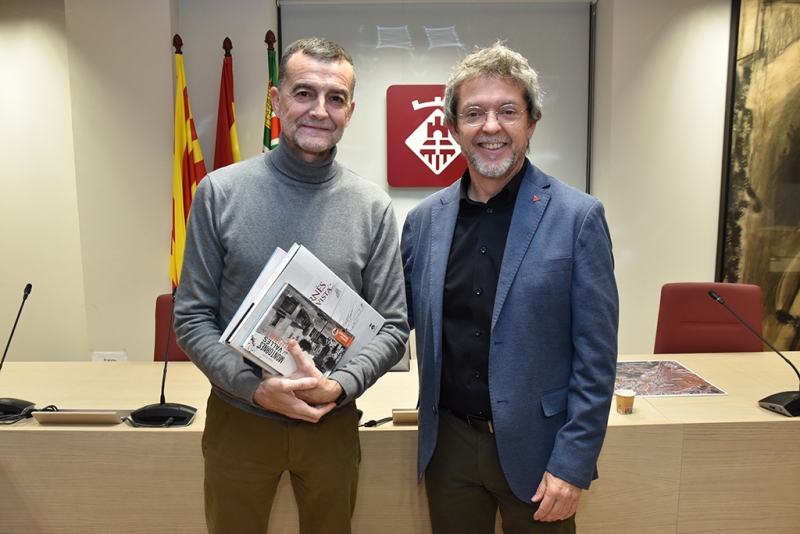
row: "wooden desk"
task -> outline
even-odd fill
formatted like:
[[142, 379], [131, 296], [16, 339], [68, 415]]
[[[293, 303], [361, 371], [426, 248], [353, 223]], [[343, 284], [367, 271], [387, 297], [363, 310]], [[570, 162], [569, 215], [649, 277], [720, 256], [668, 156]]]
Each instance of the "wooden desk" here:
[[[633, 415], [611, 413], [607, 439], [598, 466], [601, 476], [584, 495], [577, 515], [581, 533], [796, 532], [800, 517], [800, 422], [759, 408], [755, 401], [772, 393], [798, 387], [792, 371], [779, 357], [766, 353], [728, 355], [681, 355], [657, 357], [677, 360], [730, 394], [722, 397], [637, 398]], [[190, 363], [170, 363], [166, 400], [198, 407], [197, 419], [190, 427], [169, 429], [135, 429], [126, 424], [108, 427], [40, 426], [32, 420], [0, 428], [0, 533], [99, 532], [205, 532], [202, 497], [203, 468], [200, 443], [209, 388], [206, 378]], [[0, 395], [68, 408], [134, 409], [158, 401], [162, 364], [143, 362], [6, 362], [0, 377]], [[416, 484], [416, 427], [394, 427], [390, 424], [361, 431], [362, 459], [358, 501], [354, 517], [354, 533], [430, 533], [424, 489]], [[416, 368], [386, 375], [358, 401], [365, 421], [389, 416], [392, 408], [412, 408], [416, 402]], [[278, 493], [270, 533], [297, 532], [296, 508], [289, 484], [284, 480]], [[654, 359], [650, 356], [632, 356], [619, 359]], [[800, 352], [787, 355], [800, 364]]]
[[[664, 397], [636, 398], [634, 414], [626, 416], [611, 412], [606, 442], [598, 464], [600, 477], [585, 494], [578, 512], [578, 522], [582, 532], [634, 532], [662, 533], [718, 532], [797, 533], [800, 526], [800, 418], [788, 418], [759, 407], [756, 401], [773, 393], [798, 388], [797, 379], [791, 368], [776, 355], [765, 353], [637, 356], [620, 356], [620, 360], [660, 359], [677, 361], [728, 393], [724, 396]], [[800, 353], [785, 353], [797, 365], [800, 360]]]

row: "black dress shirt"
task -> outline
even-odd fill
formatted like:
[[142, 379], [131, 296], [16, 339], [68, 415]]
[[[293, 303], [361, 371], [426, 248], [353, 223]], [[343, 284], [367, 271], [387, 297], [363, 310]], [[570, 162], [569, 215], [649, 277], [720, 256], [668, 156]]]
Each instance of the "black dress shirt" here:
[[443, 354], [440, 405], [462, 413], [491, 418], [491, 405], [489, 392], [488, 367], [491, 322], [497, 286], [507, 237], [520, 184], [529, 164], [527, 158], [522, 168], [506, 186], [486, 203], [472, 201], [468, 196], [470, 181], [468, 170], [462, 179], [459, 211], [449, 256], [444, 287], [443, 310]]

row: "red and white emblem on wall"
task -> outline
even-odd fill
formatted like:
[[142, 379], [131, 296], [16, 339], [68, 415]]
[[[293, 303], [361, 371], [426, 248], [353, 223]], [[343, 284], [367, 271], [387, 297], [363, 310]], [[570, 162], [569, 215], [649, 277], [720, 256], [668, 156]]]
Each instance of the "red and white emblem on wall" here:
[[444, 85], [392, 85], [387, 90], [387, 180], [391, 187], [446, 187], [461, 177], [467, 165], [465, 159], [461, 155], [460, 148], [446, 127], [442, 105]]

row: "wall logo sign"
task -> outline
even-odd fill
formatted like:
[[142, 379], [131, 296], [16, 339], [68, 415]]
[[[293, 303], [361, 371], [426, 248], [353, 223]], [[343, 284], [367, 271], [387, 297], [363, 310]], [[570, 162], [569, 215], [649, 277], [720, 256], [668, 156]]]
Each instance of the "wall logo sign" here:
[[444, 85], [392, 85], [387, 90], [387, 180], [391, 187], [446, 187], [461, 177], [467, 166], [459, 147], [446, 127], [442, 105]]

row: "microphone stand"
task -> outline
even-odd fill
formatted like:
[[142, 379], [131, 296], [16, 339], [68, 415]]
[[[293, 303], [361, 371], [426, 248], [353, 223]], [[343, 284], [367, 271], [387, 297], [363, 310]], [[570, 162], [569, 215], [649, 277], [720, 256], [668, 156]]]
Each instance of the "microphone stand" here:
[[[800, 389], [797, 391], [789, 391], [772, 394], [758, 401], [759, 405], [764, 408], [781, 414], [790, 417], [800, 416]], [[800, 384], [800, 373], [793, 363], [787, 358], [722, 300], [716, 292], [709, 290], [708, 293], [712, 298], [722, 305], [742, 323], [748, 328], [787, 363], [791, 366], [798, 378]]]
[[165, 384], [174, 317], [175, 288], [172, 293], [172, 308], [168, 330], [160, 399], [160, 403], [147, 405], [132, 412], [129, 418], [134, 427], [177, 427], [189, 425], [193, 420], [197, 409], [187, 405], [165, 402]]
[[[0, 398], [0, 416], [8, 416], [26, 414], [32, 410], [35, 405], [33, 402], [15, 398]], [[32, 284], [28, 283], [25, 288], [22, 302], [2, 357], [0, 360], [0, 370], [1, 370], [7, 354], [26, 300], [31, 292], [32, 288]]]

